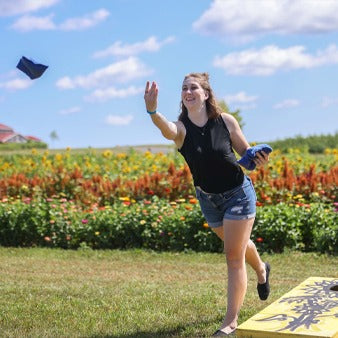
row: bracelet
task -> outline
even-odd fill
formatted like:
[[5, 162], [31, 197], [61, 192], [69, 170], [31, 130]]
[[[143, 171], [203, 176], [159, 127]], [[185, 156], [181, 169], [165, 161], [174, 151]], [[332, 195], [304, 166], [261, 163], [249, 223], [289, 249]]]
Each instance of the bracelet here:
[[157, 111], [158, 110], [156, 110], [152, 112], [147, 110], [147, 113], [151, 115], [155, 114]]

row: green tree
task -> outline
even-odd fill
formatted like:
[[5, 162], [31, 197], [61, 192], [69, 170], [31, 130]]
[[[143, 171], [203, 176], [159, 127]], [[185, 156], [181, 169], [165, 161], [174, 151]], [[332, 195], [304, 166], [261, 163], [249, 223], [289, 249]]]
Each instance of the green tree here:
[[49, 134], [51, 135], [49, 135], [52, 141], [55, 141], [59, 139], [59, 138], [56, 131], [54, 130]]
[[225, 113], [228, 113], [235, 117], [235, 118], [239, 124], [241, 128], [242, 129], [245, 124], [243, 121], [243, 117], [240, 114], [240, 110], [238, 109], [232, 112], [230, 110], [228, 106], [224, 100], [218, 101], [219, 105]]

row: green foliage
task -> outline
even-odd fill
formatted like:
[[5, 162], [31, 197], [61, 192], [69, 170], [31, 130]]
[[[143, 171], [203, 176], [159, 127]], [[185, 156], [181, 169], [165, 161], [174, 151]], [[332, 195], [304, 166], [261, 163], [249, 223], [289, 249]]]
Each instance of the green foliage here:
[[[111, 206], [86, 210], [82, 210], [71, 201], [53, 199], [29, 201], [14, 200], [0, 204], [0, 245], [7, 246], [39, 246], [69, 248], [89, 247], [95, 249], [110, 249], [145, 248], [161, 251], [165, 250], [180, 251], [190, 250], [199, 251], [221, 252], [223, 248], [221, 242], [206, 224], [199, 207], [195, 200], [180, 200], [176, 203], [153, 197], [153, 199], [136, 202], [122, 201]], [[281, 252], [286, 248], [308, 251], [316, 251], [337, 254], [338, 242], [338, 225], [337, 212], [331, 207], [319, 203], [315, 203], [303, 207], [281, 203], [274, 206], [266, 206], [257, 208], [257, 216], [252, 235], [252, 239], [257, 243], [259, 250], [270, 252]]]
[[47, 149], [47, 144], [43, 142], [29, 141], [25, 143], [1, 143], [0, 146], [0, 150], [13, 151], [25, 149]]
[[324, 153], [325, 149], [338, 149], [338, 134], [337, 132], [333, 135], [314, 135], [306, 137], [301, 136], [297, 136], [292, 138], [286, 138], [286, 139], [268, 142], [273, 148], [281, 150], [281, 152], [286, 153], [291, 149], [301, 149], [305, 152], [316, 153]]
[[277, 204], [279, 205], [260, 207], [258, 210], [256, 219], [252, 234], [252, 238], [256, 240], [258, 248], [264, 251], [273, 252], [281, 252], [286, 248], [290, 248], [305, 251], [314, 251], [338, 254], [338, 222], [337, 211], [327, 205], [320, 203], [315, 203], [302, 207], [295, 205], [288, 205], [284, 203]]

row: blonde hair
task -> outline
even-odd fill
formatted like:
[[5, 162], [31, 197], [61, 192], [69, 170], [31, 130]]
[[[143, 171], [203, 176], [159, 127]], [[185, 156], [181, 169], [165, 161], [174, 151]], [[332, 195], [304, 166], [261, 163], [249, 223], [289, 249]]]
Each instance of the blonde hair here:
[[[214, 94], [209, 82], [209, 74], [205, 72], [203, 73], [190, 73], [185, 76], [184, 79], [185, 80], [188, 78], [194, 78], [200, 85], [208, 94], [208, 98], [205, 103], [206, 103], [206, 108], [207, 114], [209, 119], [213, 119], [216, 118], [222, 114], [223, 112], [221, 108], [217, 102]], [[181, 111], [178, 120], [182, 121], [184, 117], [188, 116], [188, 111], [186, 107], [184, 105], [182, 100], [181, 99], [180, 105]]]

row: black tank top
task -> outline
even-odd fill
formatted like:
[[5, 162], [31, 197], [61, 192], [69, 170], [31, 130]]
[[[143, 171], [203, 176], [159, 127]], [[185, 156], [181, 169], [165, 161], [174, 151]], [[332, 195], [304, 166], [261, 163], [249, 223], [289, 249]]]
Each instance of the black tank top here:
[[199, 127], [190, 121], [187, 115], [182, 121], [186, 129], [186, 135], [182, 147], [178, 150], [184, 157], [190, 169], [194, 181], [194, 185], [199, 187], [206, 192], [213, 193], [221, 193], [234, 188], [242, 184], [244, 178], [244, 174], [239, 164], [233, 151], [229, 132], [221, 115], [215, 119], [209, 119], [204, 127]]

